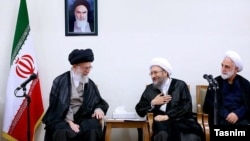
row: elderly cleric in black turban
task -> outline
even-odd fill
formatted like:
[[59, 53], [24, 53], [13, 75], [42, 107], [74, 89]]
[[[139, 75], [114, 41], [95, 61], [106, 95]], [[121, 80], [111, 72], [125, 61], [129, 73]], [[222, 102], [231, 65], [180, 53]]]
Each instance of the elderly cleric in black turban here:
[[85, 62], [93, 62], [94, 60], [94, 55], [91, 49], [84, 49], [86, 50], [80, 49], [74, 49], [69, 55], [68, 59], [71, 65], [76, 64], [82, 63]]

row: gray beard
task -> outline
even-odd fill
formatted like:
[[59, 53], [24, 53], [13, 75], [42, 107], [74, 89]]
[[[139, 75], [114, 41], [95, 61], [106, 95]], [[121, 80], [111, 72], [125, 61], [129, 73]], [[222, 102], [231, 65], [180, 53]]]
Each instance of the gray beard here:
[[74, 79], [78, 80], [80, 82], [87, 83], [88, 81], [88, 77], [80, 74], [76, 72], [73, 74], [75, 74], [74, 77]]
[[230, 71], [232, 72], [228, 72], [227, 74], [221, 74], [221, 76], [224, 80], [228, 79], [233, 75], [233, 71]]
[[161, 90], [163, 83], [163, 81], [158, 83], [153, 83], [153, 86], [158, 89]]

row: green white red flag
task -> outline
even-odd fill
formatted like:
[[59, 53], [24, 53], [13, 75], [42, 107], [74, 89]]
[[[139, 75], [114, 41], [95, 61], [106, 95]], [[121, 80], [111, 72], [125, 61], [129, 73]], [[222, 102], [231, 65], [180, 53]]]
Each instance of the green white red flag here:
[[[38, 71], [37, 63], [35, 55], [35, 51], [33, 45], [30, 26], [29, 25], [29, 21], [26, 0], [20, 0], [20, 4], [13, 43], [11, 55], [10, 70], [7, 83], [5, 106], [3, 126], [3, 137], [8, 140], [13, 141], [34, 141], [35, 130], [41, 121], [44, 111], [41, 93]], [[31, 80], [24, 86], [20, 87], [22, 83], [28, 80], [32, 74], [36, 74], [36, 78]], [[30, 98], [30, 103], [28, 107], [28, 101]]]

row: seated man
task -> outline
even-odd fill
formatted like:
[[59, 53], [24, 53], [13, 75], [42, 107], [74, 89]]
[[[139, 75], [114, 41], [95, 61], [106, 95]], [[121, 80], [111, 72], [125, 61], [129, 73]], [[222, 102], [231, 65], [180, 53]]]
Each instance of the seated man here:
[[147, 86], [135, 108], [139, 116], [143, 117], [149, 112], [153, 112], [154, 116], [153, 129], [153, 135], [151, 139], [154, 141], [200, 141], [204, 138], [202, 129], [196, 120], [193, 116], [192, 111], [192, 105], [191, 96], [187, 85], [184, 81], [173, 78], [170, 77], [172, 73], [172, 68], [168, 61], [163, 58], [156, 58], [152, 60], [150, 67], [150, 75], [152, 79], [153, 83]]
[[49, 106], [42, 120], [45, 125], [45, 141], [99, 141], [103, 138], [102, 128], [100, 122], [106, 113], [109, 107], [108, 103], [101, 97], [96, 85], [88, 76], [89, 73], [92, 67], [91, 64], [95, 58], [91, 49], [82, 50], [74, 49], [69, 55], [69, 61], [72, 66], [71, 70], [64, 73], [55, 78], [50, 92], [50, 101]]
[[[222, 61], [221, 66], [221, 75], [216, 77], [215, 79], [217, 83], [218, 87], [215, 92], [213, 88], [208, 88], [203, 107], [203, 111], [209, 115], [209, 126], [211, 127], [214, 125], [246, 125], [250, 124], [250, 82], [246, 79], [237, 73], [243, 70], [243, 66], [242, 61], [240, 55], [234, 51], [227, 51]], [[217, 100], [217, 104], [214, 104], [215, 97]], [[214, 113], [214, 107], [216, 112]], [[213, 105], [217, 105], [216, 107]], [[213, 96], [216, 95], [216, 97]]]

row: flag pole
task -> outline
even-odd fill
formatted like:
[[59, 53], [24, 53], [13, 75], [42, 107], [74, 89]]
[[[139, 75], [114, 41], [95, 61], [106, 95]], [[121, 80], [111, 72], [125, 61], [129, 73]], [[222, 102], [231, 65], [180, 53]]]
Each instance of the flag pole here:
[[27, 102], [27, 141], [31, 141], [30, 138], [30, 108], [31, 98], [30, 97], [26, 92], [27, 88], [26, 90], [26, 86], [24, 86], [23, 88], [22, 86], [23, 94], [24, 95], [20, 96], [16, 94], [19, 89], [19, 86], [14, 92], [15, 96], [19, 98], [21, 97], [25, 97]]
[[[26, 85], [31, 81], [37, 78], [37, 76], [34, 72], [33, 74], [31, 74], [29, 78], [20, 85], [20, 87], [17, 87], [14, 92], [15, 96], [19, 98], [20, 97], [25, 97], [27, 102], [27, 137], [28, 141], [30, 141], [31, 136], [30, 135], [30, 107], [31, 99], [29, 95], [26, 91], [27, 91]], [[22, 88], [23, 92], [23, 95], [19, 96], [18, 94], [17, 96], [17, 92]]]

